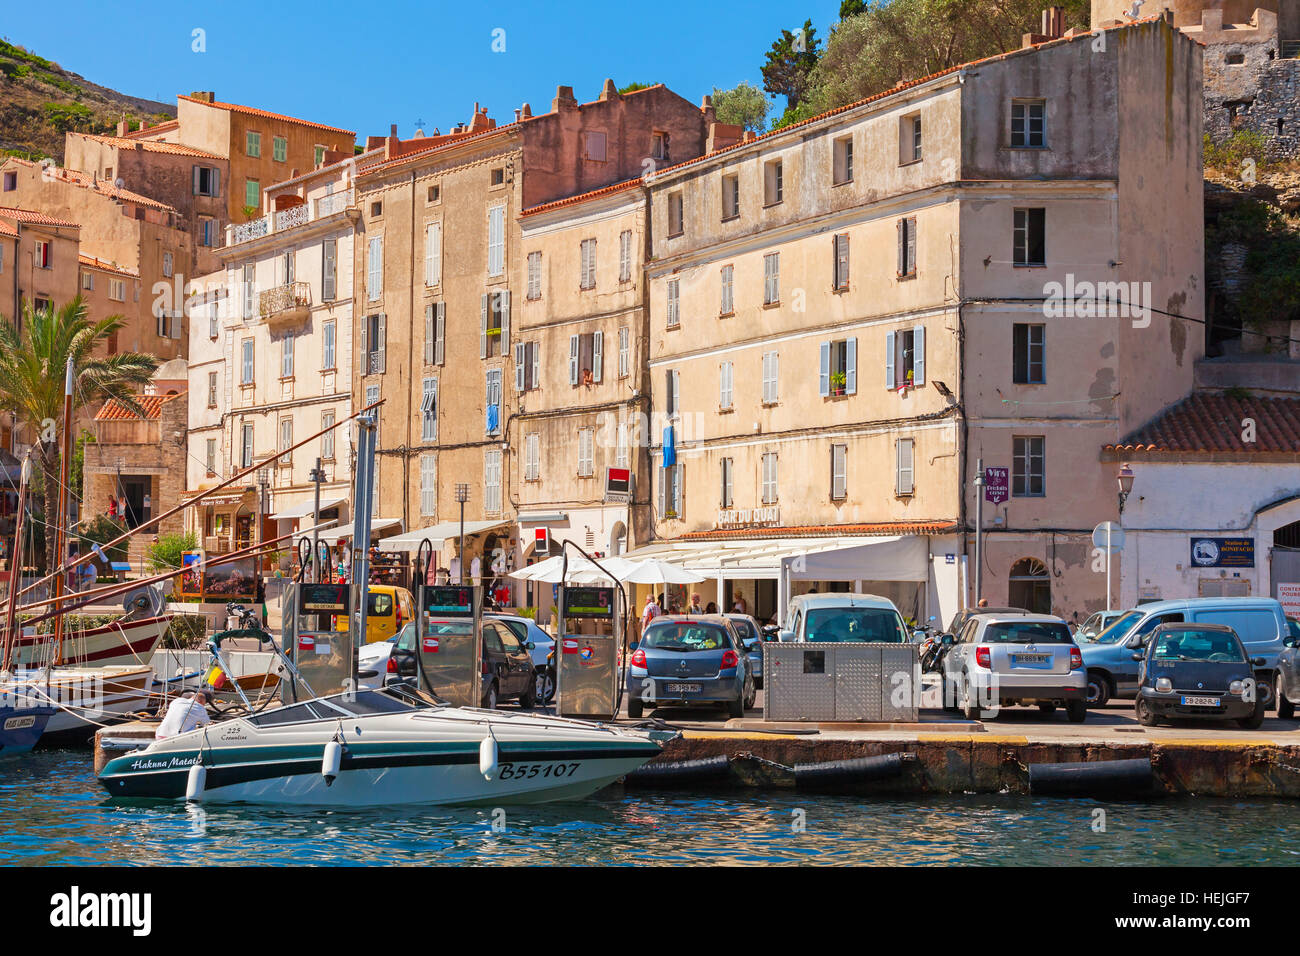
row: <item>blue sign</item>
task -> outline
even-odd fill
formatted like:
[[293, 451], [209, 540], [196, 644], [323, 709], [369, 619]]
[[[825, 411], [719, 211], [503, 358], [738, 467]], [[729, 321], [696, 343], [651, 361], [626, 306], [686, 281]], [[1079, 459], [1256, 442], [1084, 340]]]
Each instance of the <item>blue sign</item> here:
[[1190, 542], [1190, 564], [1195, 567], [1242, 568], [1255, 568], [1255, 543], [1253, 538], [1191, 537]]

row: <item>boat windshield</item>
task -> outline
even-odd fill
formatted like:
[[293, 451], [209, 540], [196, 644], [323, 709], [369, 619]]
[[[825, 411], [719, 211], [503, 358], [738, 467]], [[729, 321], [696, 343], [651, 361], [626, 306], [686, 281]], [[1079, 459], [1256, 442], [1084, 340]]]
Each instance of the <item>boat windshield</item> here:
[[360, 692], [353, 696], [342, 694], [316, 699], [269, 710], [247, 719], [254, 725], [265, 726], [335, 718], [342, 716], [365, 716], [388, 713], [399, 713], [413, 710], [425, 705], [422, 701], [401, 699], [385, 692], [368, 690]]

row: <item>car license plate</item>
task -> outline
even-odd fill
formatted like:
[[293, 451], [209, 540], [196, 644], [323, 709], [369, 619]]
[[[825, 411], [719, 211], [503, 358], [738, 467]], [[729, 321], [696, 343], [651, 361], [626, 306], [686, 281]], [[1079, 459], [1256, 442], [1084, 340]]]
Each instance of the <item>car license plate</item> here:
[[1195, 696], [1183, 696], [1181, 700], [1183, 706], [1218, 707], [1221, 703], [1219, 698]]
[[1051, 655], [1047, 654], [1011, 654], [1013, 664], [1031, 664], [1036, 665], [1048, 663], [1051, 659]]
[[678, 693], [697, 693], [701, 691], [701, 685], [697, 683], [667, 683], [667, 692], [671, 694]]

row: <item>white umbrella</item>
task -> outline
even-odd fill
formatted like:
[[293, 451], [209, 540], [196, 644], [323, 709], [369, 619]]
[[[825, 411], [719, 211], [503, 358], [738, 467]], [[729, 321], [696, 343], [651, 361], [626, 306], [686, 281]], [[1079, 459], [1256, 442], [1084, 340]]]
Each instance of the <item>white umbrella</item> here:
[[[555, 556], [512, 573], [511, 577], [522, 580], [530, 580], [545, 583], [558, 583], [564, 570], [563, 556]], [[575, 581], [578, 574], [593, 571], [599, 572], [590, 562], [581, 558], [570, 558], [567, 567], [569, 581]]]
[[622, 577], [623, 581], [629, 583], [656, 584], [690, 584], [705, 581], [705, 577], [676, 565], [657, 559], [652, 558], [637, 562], [628, 562], [634, 564]]

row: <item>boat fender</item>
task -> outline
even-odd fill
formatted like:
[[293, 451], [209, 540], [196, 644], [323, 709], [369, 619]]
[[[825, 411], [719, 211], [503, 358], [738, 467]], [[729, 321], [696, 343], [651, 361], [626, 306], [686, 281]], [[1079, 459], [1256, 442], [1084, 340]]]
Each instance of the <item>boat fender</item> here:
[[207, 769], [205, 765], [197, 762], [189, 767], [186, 786], [186, 802], [196, 802], [200, 801], [205, 790], [206, 784]]
[[1151, 759], [1146, 757], [1129, 759], [1030, 764], [1027, 769], [1030, 794], [1098, 795], [1125, 796], [1148, 794], [1153, 788], [1154, 779]]
[[724, 754], [711, 757], [681, 761], [647, 763], [626, 775], [626, 783], [640, 786], [675, 785], [685, 783], [700, 783], [711, 780], [722, 782], [730, 779], [730, 757]]
[[327, 786], [331, 786], [340, 771], [343, 746], [338, 740], [330, 740], [325, 746], [322, 760], [321, 773]]
[[498, 765], [498, 748], [495, 738], [490, 734], [482, 740], [480, 747], [480, 758], [479, 765], [480, 771], [486, 779], [491, 780], [496, 776]]
[[794, 765], [796, 787], [804, 788], [872, 781], [896, 776], [902, 773], [904, 763], [915, 759], [915, 755], [907, 753], [895, 753], [878, 756]]

